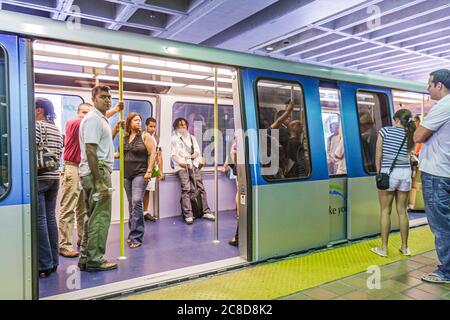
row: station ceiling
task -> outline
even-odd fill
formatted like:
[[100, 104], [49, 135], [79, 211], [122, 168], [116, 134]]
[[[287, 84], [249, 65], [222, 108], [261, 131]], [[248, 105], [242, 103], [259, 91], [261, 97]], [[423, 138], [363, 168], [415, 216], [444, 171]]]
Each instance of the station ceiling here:
[[450, 0], [231, 0], [41, 0], [0, 0], [0, 8], [64, 21], [78, 19], [79, 23], [151, 36], [290, 60], [380, 74], [426, 82], [429, 72], [441, 68], [450, 68]]

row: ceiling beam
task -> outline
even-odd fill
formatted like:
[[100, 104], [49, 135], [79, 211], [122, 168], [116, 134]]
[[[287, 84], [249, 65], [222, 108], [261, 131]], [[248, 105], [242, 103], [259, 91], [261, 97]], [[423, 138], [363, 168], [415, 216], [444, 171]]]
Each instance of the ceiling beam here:
[[[374, 29], [372, 29], [366, 24], [368, 23], [361, 24], [353, 28], [353, 34], [346, 32], [339, 32], [339, 30], [330, 29], [329, 27], [324, 28], [324, 29], [333, 31], [336, 35], [337, 34], [343, 35], [341, 41], [345, 41], [346, 39], [355, 37], [361, 41], [366, 42], [375, 43], [383, 46], [385, 42], [372, 39], [374, 38], [368, 39], [360, 36], [362, 36], [375, 30], [386, 27], [390, 25], [397, 24], [403, 21], [417, 18], [417, 17], [429, 14], [440, 10], [445, 9], [450, 7], [450, 3], [446, 0], [437, 0], [432, 2], [434, 6], [437, 3], [442, 5], [438, 7], [433, 7], [430, 9], [430, 2], [422, 3], [418, 4], [416, 8], [420, 10], [422, 6], [424, 8], [421, 9], [426, 11], [417, 11], [420, 12], [406, 17], [404, 12], [396, 12], [396, 14], [389, 14], [383, 21], [382, 28], [381, 26]], [[308, 47], [305, 51], [301, 45], [294, 50], [289, 50], [285, 55], [292, 56], [301, 55], [308, 51], [314, 50]], [[325, 40], [323, 43], [316, 43], [316, 49], [319, 49], [331, 44], [339, 43], [339, 41], [335, 41], [327, 44]], [[322, 52], [323, 55], [329, 52]], [[425, 10], [426, 7], [429, 10]], [[322, 27], [318, 27], [319, 29]]]
[[181, 32], [188, 28], [192, 25], [223, 4], [229, 0], [212, 0], [206, 1], [197, 1], [194, 8], [190, 8], [189, 12], [190, 13], [186, 15], [177, 19], [176, 22], [172, 22], [167, 30], [155, 33], [154, 36], [167, 39], [171, 39]]
[[73, 4], [74, 0], [57, 0], [57, 4], [56, 9], [57, 7], [58, 12], [55, 12], [51, 13], [51, 18], [57, 20], [65, 20], [67, 16], [66, 12], [70, 12], [71, 9]]
[[[417, 23], [416, 27], [421, 30], [423, 26], [428, 26], [437, 32], [444, 26], [448, 26], [448, 20], [450, 20], [450, 10], [448, 9], [436, 13], [431, 16], [426, 16], [412, 21], [412, 23], [416, 22]], [[377, 31], [378, 35], [374, 38], [370, 33], [370, 40], [378, 40], [385, 39], [381, 42], [394, 45], [402, 42], [400, 38], [396, 38], [393, 42], [389, 41], [389, 38], [386, 38], [387, 33], [381, 33]], [[343, 64], [348, 63], [344, 59], [348, 54], [341, 54], [341, 52], [334, 52], [334, 59], [339, 59], [338, 64]], [[408, 29], [408, 28], [402, 31], [402, 27], [405, 27], [402, 23], [401, 28], [400, 26], [396, 27], [401, 29], [398, 31], [398, 29], [396, 35], [401, 35], [403, 31], [414, 32], [414, 34], [420, 36], [420, 32], [418, 32], [414, 27], [414, 30]], [[359, 51], [357, 50], [352, 53], [357, 54], [366, 51]], [[435, 29], [434, 26], [435, 22], [437, 23]], [[321, 61], [321, 59], [319, 58], [316, 60]], [[399, 51], [398, 54], [402, 54]]]
[[186, 12], [180, 10], [172, 9], [166, 7], [148, 4], [145, 3], [145, 0], [144, 1], [128, 0], [104, 0], [106, 1], [119, 4], [126, 6], [137, 6], [138, 9], [143, 9], [151, 11], [158, 12], [170, 15], [183, 16], [187, 16]]
[[[308, 33], [308, 31], [313, 30], [317, 33], [319, 30], [313, 28], [317, 25], [323, 25], [345, 16], [350, 15], [362, 9], [366, 9], [370, 6], [379, 3], [385, 0], [372, 0], [364, 3], [330, 16], [319, 21], [300, 28], [289, 33], [275, 38], [263, 43], [253, 47], [248, 50], [252, 51], [259, 50], [264, 48], [270, 46], [274, 48], [274, 50], [270, 52], [271, 55], [293, 47], [308, 40], [308, 35], [304, 36], [303, 33]], [[314, 32], [308, 34], [311, 36], [310, 40], [315, 40], [316, 37]], [[286, 40], [290, 45], [283, 44]], [[367, 13], [366, 16], [367, 19]]]
[[123, 26], [119, 23], [123, 22], [127, 22], [139, 8], [139, 5], [144, 4], [146, 0], [134, 0], [129, 2], [132, 4], [122, 5], [117, 12], [114, 23], [110, 23], [105, 27], [112, 30], [118, 30]]
[[[8, 0], [1, 0], [5, 3], [11, 4], [17, 6], [35, 9], [38, 10], [50, 12], [54, 12], [55, 13], [60, 11], [55, 8], [39, 5], [24, 2], [15, 0], [16, 1]], [[115, 20], [103, 17], [96, 16], [82, 13], [72, 12], [69, 11], [65, 14], [75, 17], [79, 17], [85, 19], [103, 22], [106, 23], [115, 23]], [[125, 22], [116, 22], [124, 26], [147, 30], [156, 31], [162, 31], [167, 30], [164, 28], [147, 25]]]

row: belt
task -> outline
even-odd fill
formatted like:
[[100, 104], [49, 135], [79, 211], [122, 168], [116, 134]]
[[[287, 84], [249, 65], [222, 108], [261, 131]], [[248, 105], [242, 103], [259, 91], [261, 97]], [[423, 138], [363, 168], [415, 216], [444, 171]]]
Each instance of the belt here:
[[69, 161], [64, 161], [65, 166], [66, 165], [69, 165], [79, 167], [79, 163], [77, 163]]

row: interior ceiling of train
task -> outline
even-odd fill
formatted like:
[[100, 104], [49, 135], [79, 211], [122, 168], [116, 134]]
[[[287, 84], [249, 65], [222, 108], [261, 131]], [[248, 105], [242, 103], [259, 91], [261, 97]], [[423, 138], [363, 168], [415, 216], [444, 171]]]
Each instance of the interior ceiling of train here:
[[79, 19], [79, 23], [151, 36], [290, 60], [354, 70], [425, 82], [430, 71], [440, 68], [450, 68], [450, 0], [347, 0], [343, 1], [325, 0], [131, 0], [0, 0], [0, 9], [42, 16], [58, 20]]

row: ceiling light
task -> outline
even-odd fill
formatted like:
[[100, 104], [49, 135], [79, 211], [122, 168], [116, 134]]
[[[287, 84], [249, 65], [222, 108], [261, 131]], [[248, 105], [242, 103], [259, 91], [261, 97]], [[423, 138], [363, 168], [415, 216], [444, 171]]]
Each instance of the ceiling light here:
[[[217, 78], [218, 82], [231, 83], [232, 83], [232, 79], [227, 78], [223, 78], [219, 77]], [[210, 77], [205, 80], [211, 81], [214, 81], [214, 77]]]
[[271, 47], [266, 47], [266, 50], [269, 51], [273, 51], [274, 49], [274, 47], [273, 47], [269, 46]]
[[[208, 76], [186, 73], [169, 71], [153, 69], [144, 68], [127, 66], [123, 66], [123, 70], [126, 71], [135, 72], [139, 73], [150, 74], [166, 76], [178, 77], [194, 79], [199, 79], [203, 80]], [[119, 67], [117, 65], [113, 65], [109, 67], [111, 69], [118, 70]]]
[[[182, 83], [170, 82], [159, 81], [143, 79], [129, 78], [124, 77], [123, 80], [125, 82], [138, 83], [145, 84], [158, 85], [163, 86], [182, 87], [186, 85], [187, 84]], [[96, 79], [103, 80], [115, 81], [119, 82], [119, 78], [115, 76], [112, 76], [100, 75], [96, 77], [98, 78]]]
[[359, 98], [363, 98], [374, 99], [374, 95], [368, 94], [364, 94], [358, 93], [357, 96]]
[[217, 73], [221, 75], [227, 75], [231, 77], [232, 73], [233, 72], [229, 69], [219, 68], [217, 68]]
[[34, 60], [46, 62], [57, 63], [73, 65], [82, 66], [86, 66], [100, 68], [105, 68], [107, 64], [89, 61], [82, 60], [68, 59], [55, 57], [36, 55], [33, 56]]
[[181, 69], [190, 70], [190, 65], [185, 63], [181, 63], [169, 61], [168, 62], [167, 60], [166, 65], [168, 68]]
[[[209, 86], [195, 85], [187, 85], [186, 88], [199, 89], [203, 90], [207, 90], [214, 91], [214, 87]], [[227, 92], [232, 92], [232, 89], [230, 88], [222, 88], [218, 87], [217, 89], [218, 91]]]
[[402, 97], [407, 98], [418, 99], [422, 100], [423, 98], [423, 94], [410, 92], [394, 91], [393, 90], [393, 95], [397, 97]]
[[165, 67], [166, 63], [165, 61], [158, 59], [141, 58], [143, 57], [139, 58], [139, 62], [142, 64], [152, 65]]
[[418, 100], [412, 99], [398, 98], [394, 97], [393, 100], [395, 102], [409, 103], [416, 104], [421, 104], [423, 102], [422, 99]]
[[84, 78], [93, 78], [94, 74], [90, 73], [71, 72], [65, 71], [56, 70], [46, 69], [35, 68], [34, 71], [35, 73], [42, 74], [58, 75], [71, 77]]

